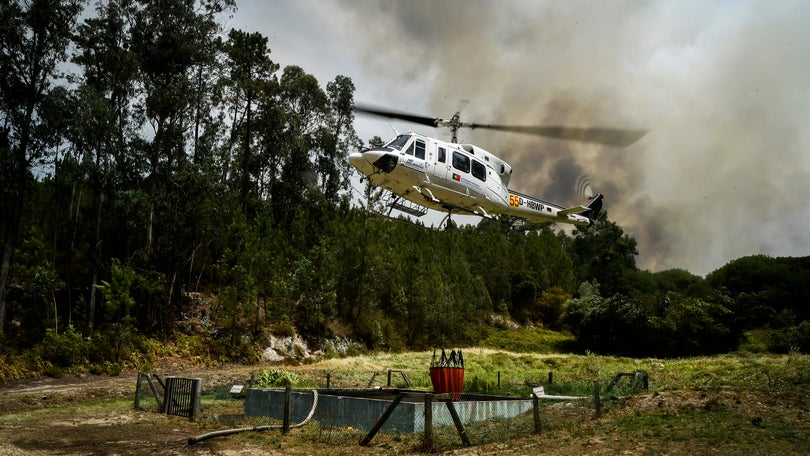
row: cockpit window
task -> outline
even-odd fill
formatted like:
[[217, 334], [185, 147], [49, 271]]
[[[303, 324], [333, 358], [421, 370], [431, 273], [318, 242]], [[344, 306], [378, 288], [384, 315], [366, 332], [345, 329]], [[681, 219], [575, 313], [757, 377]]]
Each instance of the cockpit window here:
[[397, 150], [401, 150], [403, 146], [407, 143], [410, 138], [410, 135], [401, 135], [396, 138], [387, 144], [387, 147], [389, 147]]

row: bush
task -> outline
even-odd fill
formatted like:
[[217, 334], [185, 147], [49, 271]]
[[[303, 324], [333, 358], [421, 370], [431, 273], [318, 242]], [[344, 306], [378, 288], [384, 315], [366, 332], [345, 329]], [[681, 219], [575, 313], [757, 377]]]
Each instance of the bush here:
[[18, 355], [13, 352], [3, 352], [0, 356], [0, 384], [4, 383], [8, 381], [17, 380], [23, 378], [31, 373], [28, 364], [23, 357]]
[[496, 329], [490, 330], [486, 338], [477, 343], [484, 347], [522, 353], [558, 353], [571, 351], [574, 347], [574, 339], [569, 335], [554, 331], [542, 329], [533, 329], [524, 328], [516, 330], [500, 330]]
[[130, 325], [115, 323], [108, 329], [94, 337], [89, 347], [89, 360], [94, 366], [94, 370], [113, 375], [118, 375], [123, 366], [129, 366], [143, 369], [151, 366], [160, 349], [159, 343], [139, 333]]
[[605, 299], [595, 295], [573, 300], [569, 303], [564, 320], [584, 348], [595, 352], [631, 356], [647, 356], [670, 357], [720, 353], [736, 349], [741, 337], [741, 331], [735, 326], [733, 313], [722, 302], [714, 302], [681, 295], [677, 293], [667, 293], [663, 295], [643, 295], [636, 297], [618, 295]]
[[810, 353], [810, 321], [803, 321], [797, 325], [792, 326], [771, 332], [767, 342], [769, 351], [777, 353], [788, 353], [795, 351], [806, 353]]
[[255, 388], [274, 388], [290, 386], [293, 387], [304, 387], [308, 386], [300, 376], [294, 373], [281, 369], [271, 369], [261, 371], [254, 376], [252, 386]]
[[45, 337], [43, 341], [35, 351], [39, 359], [44, 362], [60, 368], [66, 368], [85, 365], [88, 361], [88, 355], [90, 342], [83, 339], [82, 335], [71, 326], [70, 326], [60, 334], [52, 329], [47, 329]]

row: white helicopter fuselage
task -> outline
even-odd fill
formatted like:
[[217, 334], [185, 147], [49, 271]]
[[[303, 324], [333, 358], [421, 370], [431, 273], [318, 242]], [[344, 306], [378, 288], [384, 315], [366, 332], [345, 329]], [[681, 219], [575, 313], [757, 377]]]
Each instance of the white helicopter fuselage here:
[[[535, 222], [559, 222], [586, 226], [592, 224], [592, 219], [582, 214], [591, 211], [592, 205], [566, 208], [508, 189], [512, 169], [510, 165], [490, 152], [470, 144], [456, 144], [410, 132], [400, 135], [381, 148], [373, 148], [354, 153], [349, 156], [349, 162], [374, 184], [414, 203], [428, 208], [451, 213], [465, 213], [488, 217], [501, 214], [523, 218]], [[601, 195], [597, 195], [598, 201], [601, 208]]]

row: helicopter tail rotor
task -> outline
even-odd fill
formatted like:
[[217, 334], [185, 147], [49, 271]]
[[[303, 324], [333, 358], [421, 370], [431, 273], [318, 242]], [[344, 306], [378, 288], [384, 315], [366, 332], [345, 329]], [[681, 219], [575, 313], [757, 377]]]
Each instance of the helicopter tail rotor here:
[[578, 194], [583, 196], [588, 199], [594, 198], [596, 194], [594, 193], [588, 176], [587, 175], [583, 175], [579, 177], [576, 183], [576, 190]]

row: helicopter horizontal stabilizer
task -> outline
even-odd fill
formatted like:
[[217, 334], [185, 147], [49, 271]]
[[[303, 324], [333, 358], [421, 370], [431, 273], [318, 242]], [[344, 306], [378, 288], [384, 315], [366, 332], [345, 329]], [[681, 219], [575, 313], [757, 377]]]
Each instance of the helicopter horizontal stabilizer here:
[[558, 215], [565, 216], [572, 214], [582, 214], [593, 222], [601, 211], [603, 206], [603, 200], [604, 196], [601, 194], [596, 194], [586, 206], [580, 205], [564, 209], [558, 212]]
[[566, 216], [572, 214], [577, 214], [589, 211], [590, 209], [585, 206], [579, 205], [569, 208], [567, 208], [558, 212], [558, 215], [562, 216]]

